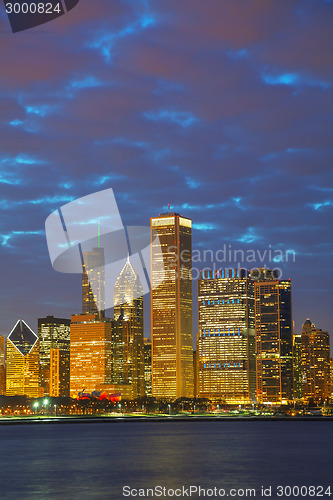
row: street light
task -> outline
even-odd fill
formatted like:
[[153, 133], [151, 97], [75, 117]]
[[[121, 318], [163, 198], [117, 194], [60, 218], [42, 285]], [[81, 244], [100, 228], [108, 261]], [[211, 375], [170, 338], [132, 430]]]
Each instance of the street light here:
[[58, 405], [54, 404], [55, 412], [55, 417], [57, 414], [57, 406]]
[[33, 406], [35, 409], [35, 413], [38, 412], [38, 408], [39, 404], [36, 400], [36, 402], [34, 402]]
[[171, 412], [171, 406], [172, 405], [168, 404], [169, 414], [170, 416]]
[[[43, 404], [46, 408], [49, 402], [48, 399], [44, 399]], [[46, 410], [47, 412], [47, 407]]]

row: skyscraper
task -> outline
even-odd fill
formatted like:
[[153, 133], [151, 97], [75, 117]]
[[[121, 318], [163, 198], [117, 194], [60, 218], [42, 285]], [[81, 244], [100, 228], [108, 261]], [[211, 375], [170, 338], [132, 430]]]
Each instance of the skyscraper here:
[[302, 347], [302, 362], [303, 384], [303, 399], [307, 401], [312, 400], [317, 403], [327, 400], [330, 396], [330, 345], [328, 332], [323, 331], [315, 326], [308, 318], [304, 323], [301, 337]]
[[89, 314], [85, 315], [72, 315], [70, 327], [70, 397], [77, 397], [79, 392], [84, 392], [91, 393], [96, 390], [99, 390], [100, 386], [111, 383], [111, 321], [107, 319], [100, 319], [98, 314]]
[[104, 315], [105, 303], [105, 266], [104, 249], [100, 247], [92, 248], [92, 251], [83, 252], [82, 275], [82, 314], [98, 314], [100, 318]]
[[118, 277], [114, 287], [114, 311], [115, 327], [120, 333], [113, 343], [114, 363], [115, 367], [118, 359], [118, 369], [122, 375], [122, 383], [128, 384], [132, 384], [132, 390], [133, 398], [143, 397], [145, 393], [144, 360], [144, 342], [143, 319], [143, 289], [138, 275], [134, 269], [128, 258], [126, 263]]
[[49, 391], [49, 395], [53, 397], [68, 397], [70, 393], [70, 368], [69, 349], [67, 350], [62, 349], [58, 348], [50, 348], [50, 374]]
[[[192, 224], [191, 220], [175, 213], [168, 213], [151, 218], [151, 289], [152, 339], [152, 388], [153, 396], [160, 398], [168, 398], [193, 397], [193, 345], [192, 316], [192, 297], [191, 264], [192, 260], [191, 229]], [[162, 252], [154, 242], [154, 232], [158, 234]], [[164, 271], [164, 279], [161, 284], [161, 275]]]
[[[64, 379], [60, 381], [61, 388], [60, 395], [63, 396], [69, 396], [69, 359], [70, 337], [70, 319], [56, 318], [52, 316], [48, 316], [45, 318], [38, 318], [39, 349], [40, 381], [40, 385], [46, 395], [50, 394], [50, 353], [51, 349], [58, 349], [63, 353], [61, 356], [63, 361], [68, 369], [61, 372]], [[64, 361], [66, 357], [68, 361]]]
[[0, 395], [4, 395], [6, 392], [6, 379], [5, 360], [5, 340], [4, 336], [0, 335]]
[[302, 386], [302, 344], [301, 335], [293, 335], [293, 399], [298, 400], [302, 398], [303, 391]]
[[215, 400], [222, 400], [226, 403], [232, 404], [244, 404], [256, 401], [255, 372], [255, 353], [254, 342], [255, 338], [254, 321], [254, 283], [248, 276], [248, 272], [243, 269], [227, 269], [216, 271], [202, 271], [198, 284], [198, 340], [197, 344], [199, 397], [203, 397]]
[[144, 345], [145, 367], [145, 394], [148, 398], [152, 396], [152, 380], [151, 359], [151, 339], [147, 338], [144, 338]]
[[23, 320], [18, 320], [7, 339], [6, 348], [7, 353], [6, 372], [6, 396], [21, 395], [26, 395], [30, 397], [39, 397], [39, 346], [38, 337]]
[[281, 404], [292, 400], [293, 395], [292, 364], [292, 315], [291, 280], [278, 280], [269, 270], [265, 270], [255, 283], [255, 320], [256, 354], [257, 392], [258, 402], [268, 404]]

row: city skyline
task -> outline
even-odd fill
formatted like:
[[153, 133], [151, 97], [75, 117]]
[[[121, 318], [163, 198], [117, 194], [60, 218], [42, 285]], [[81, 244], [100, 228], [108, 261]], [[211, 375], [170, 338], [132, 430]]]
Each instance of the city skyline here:
[[[197, 283], [200, 279], [202, 271], [215, 272], [226, 270], [232, 270], [236, 259], [241, 259], [237, 264], [237, 269], [255, 273], [260, 268], [265, 255], [268, 259], [268, 266], [264, 261], [264, 266], [269, 270], [275, 264], [279, 278], [284, 276], [280, 262], [274, 259], [275, 255], [282, 256], [283, 262], [294, 264], [296, 257], [294, 250], [288, 248], [284, 253], [280, 250], [269, 248], [263, 251], [250, 249], [238, 249], [229, 244], [228, 246], [224, 244], [223, 248], [219, 248], [215, 251], [203, 248], [199, 248], [194, 251], [195, 255], [192, 265], [192, 291], [193, 299], [192, 303], [193, 337], [193, 347], [196, 348], [198, 329], [197, 317], [198, 313], [197, 290]], [[75, 293], [79, 301], [79, 306], [77, 310], [70, 312], [68, 320], [73, 314], [88, 313], [93, 314], [99, 311], [95, 304], [93, 295], [98, 293], [101, 306], [103, 304], [105, 283], [104, 274], [104, 249], [100, 247], [96, 248], [91, 247], [91, 251], [84, 252], [83, 271], [76, 282], [80, 288]], [[151, 313], [149, 294], [145, 294], [147, 299], [143, 301], [145, 310], [144, 336], [151, 338], [151, 323], [150, 319]], [[300, 328], [295, 327], [295, 333], [300, 335], [304, 321], [312, 315], [305, 310]], [[29, 317], [34, 319], [30, 323], [38, 322], [38, 318], [34, 312], [30, 311]], [[58, 305], [59, 316], [65, 316], [61, 312], [65, 310], [66, 304], [64, 303], [62, 308]], [[253, 262], [255, 253], [259, 256], [259, 264], [254, 266]], [[55, 308], [47, 311], [47, 316], [56, 316]], [[327, 325], [321, 325], [329, 334], [333, 338], [333, 333]], [[155, 218], [168, 215], [173, 216], [175, 212], [170, 212], [170, 205], [168, 205], [169, 213], [161, 214]], [[114, 307], [107, 310], [107, 316], [113, 317]], [[85, 270], [88, 262], [90, 262], [89, 278]], [[6, 338], [10, 332], [0, 332]], [[90, 279], [94, 285], [94, 291], [91, 290]], [[130, 255], [126, 260], [131, 266]], [[106, 313], [102, 308], [100, 315]], [[117, 277], [111, 287], [115, 286]], [[229, 258], [230, 265], [226, 267]], [[94, 271], [95, 267], [99, 272]], [[184, 218], [181, 214], [176, 214]]]
[[285, 279], [292, 278], [294, 289], [294, 317], [298, 333], [307, 315], [321, 328], [331, 331], [332, 259], [331, 213], [332, 209], [332, 170], [331, 121], [333, 74], [329, 38], [333, 15], [333, 4], [328, 1], [305, 2], [299, 1], [269, 3], [263, 8], [262, 2], [256, 0], [241, 8], [232, 0], [204, 2], [191, 1], [160, 3], [95, 0], [81, 3], [73, 12], [45, 26], [13, 35], [4, 11], [0, 14], [2, 83], [0, 96], [1, 118], [0, 187], [2, 193], [0, 239], [3, 279], [7, 286], [1, 289], [3, 312], [0, 319], [0, 334], [8, 333], [18, 314], [35, 327], [37, 317], [67, 317], [80, 310], [80, 277], [53, 272], [47, 253], [43, 223], [51, 212], [66, 203], [105, 188], [113, 187], [124, 225], [147, 225], [150, 216], [165, 211], [167, 206], [193, 220], [193, 251], [207, 249], [216, 252], [225, 245], [244, 250], [293, 249], [297, 260], [282, 264]]

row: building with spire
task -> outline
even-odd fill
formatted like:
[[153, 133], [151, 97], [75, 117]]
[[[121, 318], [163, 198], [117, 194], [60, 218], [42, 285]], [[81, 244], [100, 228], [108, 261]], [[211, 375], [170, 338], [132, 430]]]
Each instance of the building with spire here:
[[[154, 397], [174, 399], [182, 397], [193, 397], [194, 389], [193, 358], [192, 301], [192, 252], [191, 235], [192, 221], [176, 213], [167, 213], [151, 218], [151, 317], [152, 339], [152, 392]], [[159, 244], [154, 243], [158, 234]]]
[[113, 381], [119, 384], [131, 384], [132, 390], [133, 398], [139, 398], [145, 396], [145, 369], [143, 307], [143, 289], [138, 275], [130, 262], [129, 256], [116, 281], [114, 288], [114, 326], [112, 348], [112, 377]]
[[7, 338], [6, 347], [6, 396], [23, 395], [31, 397], [39, 397], [39, 344], [38, 337], [28, 325], [22, 320], [18, 320], [14, 327]]
[[92, 251], [83, 252], [82, 273], [82, 314], [97, 314], [100, 318], [104, 316], [105, 304], [105, 264], [104, 249], [99, 246], [92, 249]]
[[303, 387], [303, 399], [307, 401], [311, 400], [316, 403], [327, 401], [331, 396], [330, 365], [330, 341], [328, 332], [323, 331], [315, 326], [308, 318], [303, 325], [301, 338], [302, 348], [302, 365]]

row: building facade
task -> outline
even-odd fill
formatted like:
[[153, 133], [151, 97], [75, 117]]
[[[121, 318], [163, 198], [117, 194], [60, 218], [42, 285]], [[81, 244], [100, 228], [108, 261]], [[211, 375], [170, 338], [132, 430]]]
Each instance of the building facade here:
[[198, 397], [207, 398], [233, 404], [243, 404], [255, 402], [256, 398], [255, 365], [254, 295], [254, 283], [248, 276], [247, 270], [239, 269], [228, 269], [216, 271], [202, 271], [198, 284], [198, 339], [197, 343], [198, 371]]
[[298, 400], [302, 399], [303, 392], [302, 367], [302, 342], [301, 335], [293, 335], [293, 399]]
[[[151, 218], [151, 313], [152, 335], [152, 391], [154, 397], [174, 399], [182, 397], [193, 397], [193, 342], [192, 319], [192, 284], [191, 267], [192, 257], [191, 230], [192, 224], [191, 220], [175, 213], [169, 213]], [[159, 245], [154, 244], [156, 233], [159, 238]]]
[[128, 259], [118, 277], [114, 287], [114, 326], [116, 333], [112, 347], [113, 351], [112, 362], [114, 369], [112, 372], [114, 381], [123, 384], [131, 384], [132, 388], [132, 398], [139, 398], [145, 396], [145, 367], [143, 309], [143, 289], [138, 275]]
[[104, 317], [105, 303], [105, 264], [104, 249], [100, 247], [92, 248], [92, 251], [83, 252], [82, 277], [82, 314], [98, 314], [99, 318]]
[[293, 379], [292, 356], [293, 341], [292, 336], [292, 313], [291, 280], [279, 280], [268, 273], [258, 278], [255, 284], [255, 322], [256, 356], [257, 398], [259, 403], [272, 405], [286, 403], [293, 399]]
[[68, 397], [70, 393], [70, 366], [69, 349], [66, 350], [58, 348], [50, 348], [50, 374], [49, 391], [49, 395], [53, 397]]
[[98, 314], [88, 314], [86, 315], [72, 315], [70, 327], [70, 397], [77, 397], [80, 392], [92, 393], [105, 384], [111, 384], [111, 345], [112, 325], [110, 320], [106, 319], [100, 319]]
[[5, 395], [6, 391], [6, 376], [5, 357], [5, 337], [1, 335], [0, 336], [0, 395]]
[[328, 332], [323, 331], [315, 326], [308, 318], [304, 323], [301, 337], [302, 345], [302, 363], [303, 385], [303, 398], [306, 402], [311, 400], [316, 403], [320, 403], [326, 401], [330, 398], [331, 394], [330, 367], [330, 340]]
[[6, 396], [25, 395], [29, 397], [39, 397], [39, 346], [38, 337], [26, 323], [22, 320], [18, 320], [16, 324], [7, 338], [6, 347]]
[[144, 369], [145, 383], [145, 395], [148, 397], [152, 397], [152, 380], [151, 359], [151, 339], [147, 338], [144, 338], [144, 353], [145, 365]]
[[52, 316], [46, 316], [48, 317], [38, 319], [39, 351], [40, 381], [40, 386], [43, 390], [45, 395], [51, 395], [50, 388], [50, 373], [51, 351], [53, 348], [62, 351], [61, 358], [67, 367], [67, 370], [61, 370], [58, 375], [62, 377], [60, 381], [60, 396], [69, 396], [69, 360], [70, 338], [70, 319], [56, 318]]

